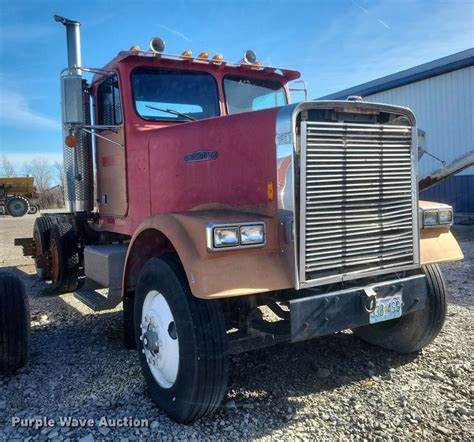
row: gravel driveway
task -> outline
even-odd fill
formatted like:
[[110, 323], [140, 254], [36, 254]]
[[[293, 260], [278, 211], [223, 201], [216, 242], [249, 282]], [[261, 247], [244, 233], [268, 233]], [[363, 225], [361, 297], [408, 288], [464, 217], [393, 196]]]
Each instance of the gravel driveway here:
[[[147, 394], [135, 352], [123, 349], [121, 342], [121, 309], [96, 314], [74, 299], [71, 294], [54, 297], [42, 297], [38, 292], [46, 285], [36, 278], [29, 258], [22, 257], [20, 249], [13, 246], [13, 237], [31, 236], [34, 215], [17, 219], [0, 216], [0, 266], [19, 274], [29, 289], [32, 315], [32, 349], [30, 365], [14, 376], [0, 379], [0, 439], [15, 440], [145, 440], [149, 438], [210, 439], [250, 438], [255, 439], [376, 438], [406, 438], [474, 440], [473, 384], [474, 272], [474, 226], [458, 226], [456, 230], [466, 257], [465, 261], [443, 265], [450, 290], [448, 316], [444, 330], [435, 342], [417, 356], [402, 356], [364, 344], [349, 332], [291, 345], [281, 345], [232, 358], [229, 390], [222, 409], [213, 416], [189, 426], [176, 424], [155, 407]], [[60, 417], [93, 419], [92, 426], [79, 427], [63, 426]], [[12, 426], [13, 417], [25, 419], [41, 419], [34, 428]], [[147, 420], [148, 426], [133, 427], [131, 418]], [[99, 426], [101, 417], [109, 418], [109, 427]], [[44, 426], [44, 418], [51, 419], [52, 426]]]

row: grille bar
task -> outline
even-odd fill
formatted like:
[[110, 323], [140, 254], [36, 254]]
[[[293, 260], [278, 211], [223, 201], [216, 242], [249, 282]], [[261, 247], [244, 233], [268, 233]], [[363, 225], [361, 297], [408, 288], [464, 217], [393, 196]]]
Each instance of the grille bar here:
[[406, 267], [415, 263], [414, 197], [413, 192], [412, 128], [407, 126], [349, 123], [303, 121], [301, 125], [301, 165], [300, 234], [300, 282], [305, 283], [339, 275], [356, 274]]

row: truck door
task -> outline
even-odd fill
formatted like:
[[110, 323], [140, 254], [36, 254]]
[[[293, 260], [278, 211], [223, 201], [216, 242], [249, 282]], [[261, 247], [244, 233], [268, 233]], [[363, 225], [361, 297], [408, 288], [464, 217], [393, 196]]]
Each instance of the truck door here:
[[[103, 215], [121, 216], [126, 215], [128, 207], [126, 180], [126, 161], [125, 144], [125, 137], [123, 123], [123, 116], [117, 75], [108, 77], [97, 87], [96, 102], [97, 125], [102, 126], [107, 126], [107, 128], [97, 130], [97, 134], [109, 140], [98, 137], [95, 138], [96, 152], [97, 182], [97, 200], [99, 212]], [[116, 144], [110, 141], [114, 141], [122, 145]]]

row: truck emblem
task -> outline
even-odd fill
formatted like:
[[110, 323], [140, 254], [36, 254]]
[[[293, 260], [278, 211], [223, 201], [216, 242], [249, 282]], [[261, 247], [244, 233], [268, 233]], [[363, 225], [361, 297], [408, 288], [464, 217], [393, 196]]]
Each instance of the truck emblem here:
[[187, 153], [184, 157], [185, 162], [196, 162], [212, 160], [216, 160], [218, 156], [218, 152], [216, 151], [199, 151], [188, 154]]

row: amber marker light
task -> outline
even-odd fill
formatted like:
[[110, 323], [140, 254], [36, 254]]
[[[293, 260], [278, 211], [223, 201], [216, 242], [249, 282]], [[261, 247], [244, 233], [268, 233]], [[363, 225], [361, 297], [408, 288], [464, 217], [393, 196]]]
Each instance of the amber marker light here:
[[217, 54], [211, 59], [214, 61], [218, 62], [222, 62], [223, 60], [223, 55], [221, 54]]
[[268, 181], [267, 184], [267, 196], [269, 201], [273, 201], [274, 197], [274, 190], [273, 181]]
[[198, 56], [199, 59], [208, 59], [209, 57], [209, 53], [207, 52], [201, 52]]
[[140, 46], [136, 45], [135, 45], [130, 48], [130, 52], [135, 53], [133, 54], [138, 54], [141, 50]]
[[70, 134], [66, 136], [64, 141], [66, 146], [70, 148], [74, 148], [77, 147], [78, 143], [78, 140], [76, 136], [71, 134]]
[[192, 57], [192, 51], [190, 50], [186, 50], [184, 51], [183, 51], [181, 55], [184, 57]]

